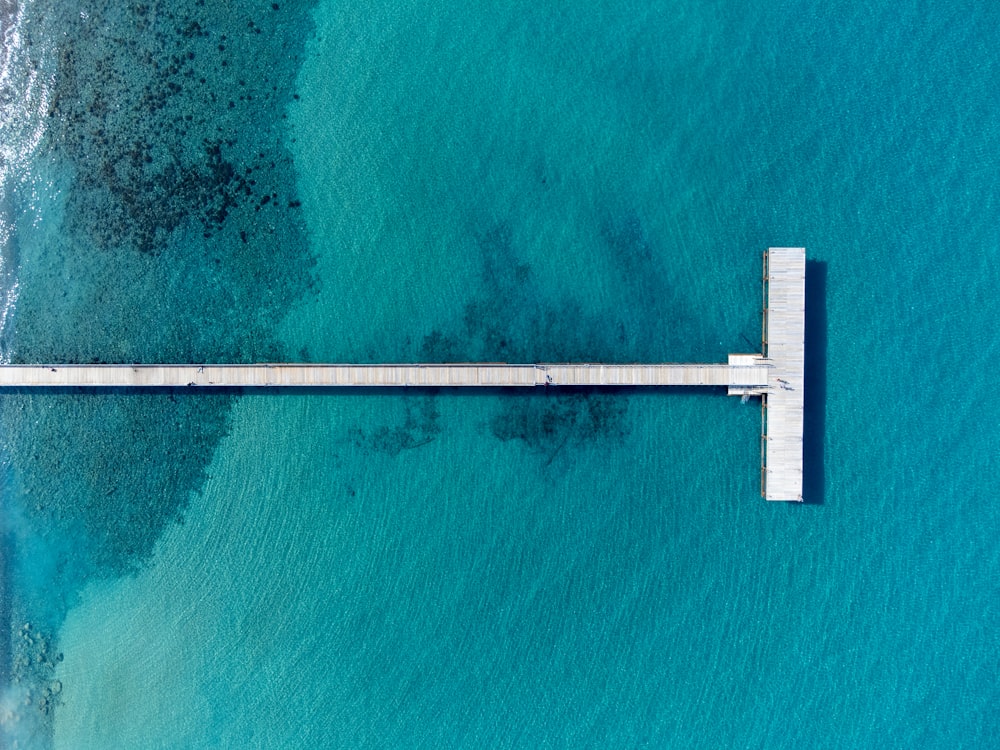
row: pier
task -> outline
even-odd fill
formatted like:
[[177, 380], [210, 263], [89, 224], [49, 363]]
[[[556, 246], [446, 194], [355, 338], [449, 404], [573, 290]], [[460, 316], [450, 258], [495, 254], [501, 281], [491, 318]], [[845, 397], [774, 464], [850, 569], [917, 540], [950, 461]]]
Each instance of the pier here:
[[771, 248], [764, 256], [763, 292], [764, 302], [762, 347], [763, 361], [769, 364], [767, 385], [762, 394], [762, 494], [768, 500], [802, 500], [803, 472], [805, 300], [805, 251], [800, 248]]
[[706, 386], [725, 387], [741, 393], [745, 390], [757, 391], [767, 386], [768, 370], [767, 365], [758, 360], [752, 363], [726, 364], [655, 364], [651, 365], [593, 364], [386, 364], [364, 365], [286, 364], [226, 365], [58, 365], [35, 366], [13, 365], [0, 367], [0, 387], [183, 387], [472, 387], [597, 386]]
[[0, 365], [0, 387], [176, 388], [359, 387], [665, 387], [670, 386], [726, 388], [729, 395], [762, 398], [761, 459], [761, 494], [768, 500], [801, 501], [804, 375], [805, 293], [805, 251], [801, 248], [771, 248], [764, 254], [762, 348], [760, 353], [730, 354], [726, 363], [601, 364], [597, 363], [512, 364], [506, 363], [392, 364], [184, 364]]

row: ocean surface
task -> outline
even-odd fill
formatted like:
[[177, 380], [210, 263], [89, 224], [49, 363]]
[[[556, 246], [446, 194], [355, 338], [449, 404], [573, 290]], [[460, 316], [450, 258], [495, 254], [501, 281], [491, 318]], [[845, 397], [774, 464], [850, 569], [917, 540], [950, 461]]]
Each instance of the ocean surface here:
[[5, 362], [721, 361], [760, 342], [761, 256], [769, 245], [808, 248], [806, 504], [767, 503], [759, 497], [759, 406], [715, 392], [614, 390], [279, 392], [0, 392], [0, 746], [14, 748], [994, 748], [1000, 733], [1000, 408], [991, 374], [1000, 352], [1000, 186], [1000, 5], [984, 2], [599, 0], [568, 2], [105, 0], [0, 0], [0, 355]]

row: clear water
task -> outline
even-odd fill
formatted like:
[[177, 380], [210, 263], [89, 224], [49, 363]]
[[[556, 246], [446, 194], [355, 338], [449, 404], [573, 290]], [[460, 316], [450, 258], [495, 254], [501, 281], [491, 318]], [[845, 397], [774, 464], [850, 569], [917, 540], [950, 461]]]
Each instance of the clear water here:
[[7, 25], [5, 127], [29, 144], [27, 168], [4, 173], [4, 354], [11, 361], [719, 360], [759, 339], [760, 253], [769, 245], [805, 245], [809, 252], [807, 505], [767, 504], [758, 497], [758, 407], [719, 394], [674, 392], [522, 393], [4, 393], [0, 398], [4, 454], [4, 689], [0, 717], [7, 744], [28, 747], [991, 747], [996, 735], [1000, 522], [992, 497], [1000, 408], [990, 396], [1000, 252], [994, 158], [1000, 144], [997, 12], [987, 4], [933, 4], [918, 11], [887, 3], [593, 2], [584, 9], [508, 1], [486, 8], [399, 2], [188, 4], [79, 8], [33, 0]]

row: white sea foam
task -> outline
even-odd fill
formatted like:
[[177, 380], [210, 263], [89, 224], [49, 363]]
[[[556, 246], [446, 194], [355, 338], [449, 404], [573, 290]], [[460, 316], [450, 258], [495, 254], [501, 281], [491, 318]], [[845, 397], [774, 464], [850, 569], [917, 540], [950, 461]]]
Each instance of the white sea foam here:
[[46, 72], [45, 59], [31, 58], [26, 38], [31, 2], [16, 3], [11, 0], [0, 0], [0, 29], [2, 36], [0, 47], [0, 362], [9, 360], [9, 329], [18, 296], [16, 226], [35, 203], [31, 162], [44, 135], [52, 85], [51, 75]]
[[[49, 107], [51, 80], [38, 60], [31, 60], [24, 34], [29, 3], [22, 3], [0, 22], [3, 36], [0, 52], [0, 184], [6, 184], [9, 179], [27, 179], [28, 173], [27, 166], [44, 134], [45, 128], [45, 117]], [[11, 5], [7, 3], [0, 6], [0, 13], [4, 13]]]

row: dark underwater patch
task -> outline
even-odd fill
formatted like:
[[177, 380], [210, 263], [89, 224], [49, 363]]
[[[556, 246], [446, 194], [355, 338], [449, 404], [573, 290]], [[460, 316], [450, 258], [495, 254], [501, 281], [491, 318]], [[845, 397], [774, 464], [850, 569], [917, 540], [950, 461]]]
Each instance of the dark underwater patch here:
[[2, 395], [2, 423], [5, 434], [28, 434], [45, 439], [8, 441], [8, 451], [22, 479], [22, 498], [28, 515], [41, 530], [69, 535], [82, 529], [89, 543], [72, 548], [89, 550], [89, 560], [72, 557], [60, 565], [71, 580], [91, 573], [120, 574], [131, 571], [149, 556], [165, 525], [180, 520], [191, 492], [200, 488], [218, 440], [226, 434], [226, 418], [233, 396], [223, 393], [110, 392], [81, 390], [74, 392], [7, 392]]
[[[64, 178], [64, 217], [54, 243], [21, 242], [21, 287], [9, 350], [12, 362], [240, 362], [281, 360], [288, 356], [272, 331], [289, 305], [313, 289], [313, 270], [291, 156], [285, 147], [284, 117], [304, 45], [312, 33], [311, 1], [273, 12], [269, 3], [207, 3], [203, 0], [125, 3], [109, 0], [86, 6], [51, 1], [24, 30], [31, 50], [55, 50], [46, 135], [36, 157]], [[53, 635], [83, 582], [93, 577], [123, 575], [143, 567], [167, 525], [182, 521], [190, 496], [201, 489], [218, 442], [225, 434], [234, 393], [13, 391], [0, 393], [0, 430], [16, 475], [16, 488], [6, 492], [4, 511], [16, 511], [23, 540], [7, 559], [45, 579], [9, 592], [10, 653], [0, 655], [31, 702], [20, 708], [19, 726], [45, 734], [60, 691], [51, 674], [59, 657]]]
[[544, 458], [546, 463], [550, 463], [562, 452], [596, 439], [622, 440], [628, 433], [628, 404], [624, 394], [593, 391], [564, 390], [552, 388], [544, 390], [540, 393], [504, 395], [504, 407], [496, 412], [490, 420], [489, 427], [493, 436], [503, 441], [519, 440], [533, 453]]
[[538, 285], [530, 265], [522, 261], [516, 247], [513, 230], [509, 223], [500, 222], [489, 225], [475, 234], [481, 265], [480, 293], [464, 305], [461, 320], [449, 328], [434, 328], [423, 340], [420, 355], [425, 361], [504, 361], [508, 362], [615, 361], [622, 349], [617, 330], [610, 333], [599, 317], [585, 314], [579, 302], [570, 298], [556, 298]]
[[[202, 2], [155, 2], [89, 4], [85, 15], [60, 3], [32, 32], [36, 46], [59, 45], [43, 156], [71, 168], [61, 242], [26, 262], [11, 358], [16, 362], [128, 362], [275, 361], [289, 356], [272, 332], [286, 309], [312, 288], [314, 260], [308, 247], [291, 156], [285, 148], [283, 117], [304, 45], [312, 31], [311, 2], [282, 9], [278, 24], [269, 3], [241, 4], [238, 9]], [[0, 417], [23, 494], [24, 511], [40, 531], [85, 532], [91, 557], [85, 573], [119, 574], [142, 565], [165, 526], [181, 518], [189, 496], [201, 486], [218, 441], [224, 434], [233, 394], [37, 392], [12, 392], [0, 397]]]
[[630, 289], [629, 305], [616, 310], [613, 325], [626, 332], [634, 351], [631, 361], [676, 361], [692, 359], [692, 332], [699, 329], [697, 316], [693, 315], [683, 287], [673, 279], [661, 248], [657, 249], [640, 214], [631, 208], [615, 208], [607, 205], [600, 220], [599, 232], [604, 250], [611, 261], [608, 265], [617, 272]]
[[352, 443], [370, 452], [383, 453], [394, 456], [405, 450], [421, 447], [433, 441], [441, 430], [436, 399], [433, 395], [418, 395], [411, 393], [406, 393], [402, 396], [404, 413], [399, 423], [381, 425], [370, 430], [365, 430], [359, 427], [351, 428], [348, 432], [348, 437]]
[[[517, 363], [575, 361], [629, 361], [635, 344], [622, 325], [583, 310], [579, 300], [556, 297], [539, 286], [529, 265], [521, 260], [511, 223], [492, 223], [474, 234], [481, 260], [481, 292], [464, 306], [461, 320], [450, 327], [435, 328], [424, 337], [420, 351], [421, 360], [432, 362], [465, 361], [497, 361]], [[493, 436], [504, 441], [517, 440], [550, 463], [560, 452], [597, 439], [621, 440], [628, 432], [629, 394], [622, 392], [580, 391], [554, 388], [541, 390], [521, 390], [500, 394], [499, 404], [487, 427]], [[629, 247], [628, 252], [636, 256], [634, 270], [640, 274], [651, 262], [652, 250], [641, 244], [642, 236], [633, 226], [628, 234], [615, 240]]]

